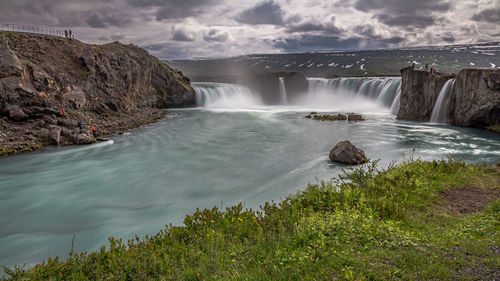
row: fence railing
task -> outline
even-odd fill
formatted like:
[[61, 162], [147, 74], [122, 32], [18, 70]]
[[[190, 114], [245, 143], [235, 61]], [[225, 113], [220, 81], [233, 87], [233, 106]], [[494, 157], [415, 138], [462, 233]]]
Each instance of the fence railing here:
[[66, 37], [65, 30], [56, 29], [48, 27], [19, 24], [4, 24], [0, 23], [0, 30], [5, 31], [19, 32], [28, 33], [42, 34], [55, 36]]

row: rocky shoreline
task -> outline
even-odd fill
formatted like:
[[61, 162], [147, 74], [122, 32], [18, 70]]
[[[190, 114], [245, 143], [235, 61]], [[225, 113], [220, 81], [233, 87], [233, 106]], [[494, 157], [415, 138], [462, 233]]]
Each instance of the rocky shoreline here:
[[42, 35], [0, 32], [0, 156], [35, 150], [46, 145], [88, 144], [98, 141], [104, 137], [159, 120], [167, 114], [162, 108], [195, 106], [194, 92], [189, 79], [137, 46], [121, 44], [117, 42], [104, 45], [89, 45], [73, 39]]
[[[79, 112], [71, 113], [69, 117], [51, 116], [51, 125], [44, 126], [41, 133], [38, 137], [32, 134], [39, 129], [40, 123], [29, 123], [9, 122], [4, 119], [0, 119], [0, 156], [9, 155], [33, 151], [48, 145], [61, 145], [88, 144], [105, 140], [112, 135], [121, 134], [131, 129], [159, 121], [167, 115], [169, 111], [153, 108], [145, 108], [134, 112], [130, 112], [126, 114], [105, 115], [101, 115], [91, 112]], [[78, 118], [78, 120], [84, 120], [80, 129], [74, 118]], [[97, 128], [95, 133], [91, 133], [90, 129], [91, 125]]]

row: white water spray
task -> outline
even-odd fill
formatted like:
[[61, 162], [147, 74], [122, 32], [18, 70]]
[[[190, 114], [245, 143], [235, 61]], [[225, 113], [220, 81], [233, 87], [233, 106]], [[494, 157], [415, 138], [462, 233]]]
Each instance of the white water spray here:
[[401, 91], [401, 78], [370, 77], [366, 78], [337, 78], [333, 79], [313, 78], [308, 78], [309, 84], [309, 95], [320, 92], [327, 92], [333, 95], [336, 95], [341, 92], [349, 97], [358, 97], [358, 101], [367, 100], [378, 103], [379, 104], [386, 108], [390, 108], [392, 113], [396, 114], [399, 107], [399, 99]]
[[286, 105], [288, 102], [287, 94], [285, 85], [283, 77], [279, 77], [279, 82], [280, 100], [280, 104]]
[[442, 88], [436, 101], [430, 119], [430, 123], [440, 123], [444, 124], [448, 123], [448, 108], [451, 96], [451, 93], [456, 80], [454, 79], [449, 79]]
[[243, 108], [262, 105], [260, 98], [252, 93], [249, 88], [239, 85], [222, 83], [200, 82], [193, 82], [192, 85], [195, 91], [195, 97], [197, 106], [207, 108]]

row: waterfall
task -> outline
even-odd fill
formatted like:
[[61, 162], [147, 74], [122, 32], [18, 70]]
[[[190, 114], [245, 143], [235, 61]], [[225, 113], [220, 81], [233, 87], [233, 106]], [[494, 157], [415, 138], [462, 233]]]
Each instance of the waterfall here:
[[257, 106], [262, 104], [260, 98], [254, 95], [247, 87], [239, 85], [222, 83], [200, 82], [193, 82], [192, 85], [194, 89], [196, 103], [198, 107], [211, 108], [243, 108], [251, 106]]
[[449, 79], [442, 88], [436, 101], [431, 115], [430, 123], [444, 123], [444, 124], [448, 123], [448, 107], [451, 96], [452, 89], [455, 83], [455, 79]]
[[283, 77], [279, 77], [279, 82], [280, 100], [280, 104], [286, 104], [288, 103], [286, 89]]
[[401, 89], [401, 82], [397, 90], [396, 96], [391, 106], [391, 113], [395, 115], [397, 115], [399, 110], [400, 105]]
[[399, 100], [401, 92], [401, 78], [397, 77], [392, 78], [384, 77], [354, 77], [352, 78], [336, 78], [332, 79], [316, 78], [308, 78], [309, 88], [309, 95], [313, 93], [321, 91], [333, 94], [340, 92], [348, 92], [350, 95], [358, 97], [365, 97], [366, 99], [374, 101], [382, 105], [386, 108], [390, 108], [392, 113], [396, 114], [399, 107]]

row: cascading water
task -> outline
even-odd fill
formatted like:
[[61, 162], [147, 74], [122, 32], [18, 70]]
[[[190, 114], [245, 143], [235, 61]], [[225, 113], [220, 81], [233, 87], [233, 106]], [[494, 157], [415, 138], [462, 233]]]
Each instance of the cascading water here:
[[395, 115], [397, 115], [399, 110], [400, 105], [401, 89], [401, 85], [400, 83], [397, 89], [396, 97], [395, 97], [393, 102], [391, 106], [391, 113]]
[[283, 77], [279, 77], [279, 83], [280, 99], [280, 103], [283, 104], [287, 104], [288, 102], [286, 89]]
[[[308, 78], [308, 92], [295, 97], [291, 102], [288, 98], [284, 77], [279, 77], [279, 104], [281, 108], [293, 106], [295, 110], [307, 109], [346, 112], [384, 112], [390, 109], [392, 113], [396, 114], [399, 106], [399, 97], [401, 90], [401, 78], [377, 78], [373, 77], [353, 78], [338, 78], [334, 79]], [[258, 93], [252, 93], [247, 87], [233, 84], [215, 83], [199, 83], [193, 83], [196, 95], [196, 102], [199, 107], [213, 109], [262, 110], [263, 102]]]
[[238, 108], [262, 105], [260, 98], [254, 95], [250, 90], [250, 89], [244, 86], [233, 84], [220, 83], [202, 82], [193, 82], [192, 85], [194, 89], [196, 103], [198, 107], [211, 108]]
[[430, 123], [441, 123], [445, 124], [448, 123], [448, 116], [447, 118], [448, 111], [448, 107], [451, 96], [452, 89], [455, 83], [455, 79], [449, 79], [442, 88], [436, 101], [430, 119]]
[[393, 114], [397, 114], [397, 110], [399, 109], [399, 100], [401, 92], [401, 78], [384, 78], [386, 77], [374, 78], [371, 77], [367, 78], [337, 78], [333, 79], [313, 78], [308, 78], [309, 88], [309, 94], [320, 92], [331, 92], [336, 93], [341, 91], [350, 93], [350, 95], [357, 97], [365, 97], [382, 105], [387, 108], [390, 108]]

